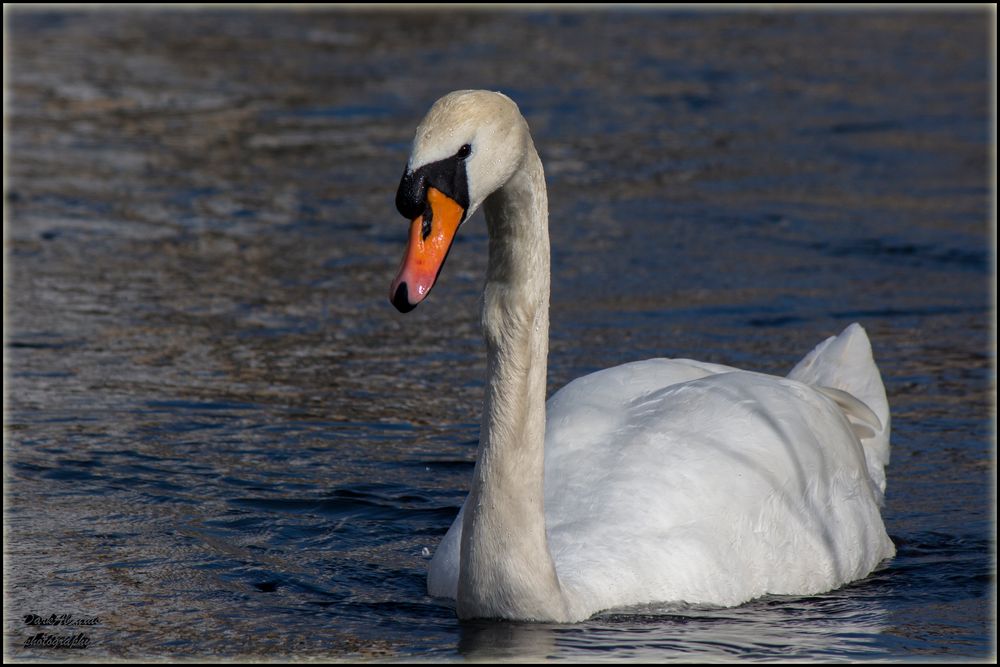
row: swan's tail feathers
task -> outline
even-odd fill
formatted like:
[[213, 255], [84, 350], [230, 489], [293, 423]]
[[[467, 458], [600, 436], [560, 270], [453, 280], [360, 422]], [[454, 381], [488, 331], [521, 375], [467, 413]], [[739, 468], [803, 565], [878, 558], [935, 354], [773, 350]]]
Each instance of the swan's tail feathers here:
[[852, 323], [839, 335], [826, 339], [802, 359], [789, 374], [788, 378], [812, 385], [840, 406], [862, 443], [870, 476], [882, 494], [885, 489], [885, 467], [889, 460], [890, 415], [884, 386], [878, 369], [874, 361], [871, 346], [865, 330], [858, 323]]

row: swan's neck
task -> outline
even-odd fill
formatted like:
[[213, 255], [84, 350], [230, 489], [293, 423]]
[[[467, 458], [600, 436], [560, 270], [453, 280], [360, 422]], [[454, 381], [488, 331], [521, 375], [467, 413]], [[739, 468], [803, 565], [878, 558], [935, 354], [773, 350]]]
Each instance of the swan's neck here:
[[547, 201], [543, 170], [534, 146], [529, 143], [521, 169], [483, 204], [489, 235], [489, 263], [483, 299], [482, 322], [488, 357], [487, 381], [477, 462], [464, 517], [457, 605], [459, 616], [563, 621], [566, 609], [546, 537], [543, 494], [543, 474], [550, 270]]

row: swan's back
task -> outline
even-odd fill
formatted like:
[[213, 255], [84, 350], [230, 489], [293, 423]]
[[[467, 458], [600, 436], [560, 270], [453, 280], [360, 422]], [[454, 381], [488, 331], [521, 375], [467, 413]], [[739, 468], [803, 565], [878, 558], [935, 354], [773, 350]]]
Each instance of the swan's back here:
[[[787, 379], [686, 360], [655, 359], [606, 369], [571, 382], [548, 401], [545, 461], [545, 507], [549, 546], [572, 616], [581, 620], [603, 609], [660, 601], [735, 605], [765, 594], [814, 594], [865, 576], [894, 551], [879, 514], [888, 450], [888, 413], [884, 392], [863, 328], [854, 324], [839, 336], [823, 342], [795, 368]], [[456, 596], [462, 518], [460, 514], [440, 546], [430, 567], [429, 588], [431, 595]]]

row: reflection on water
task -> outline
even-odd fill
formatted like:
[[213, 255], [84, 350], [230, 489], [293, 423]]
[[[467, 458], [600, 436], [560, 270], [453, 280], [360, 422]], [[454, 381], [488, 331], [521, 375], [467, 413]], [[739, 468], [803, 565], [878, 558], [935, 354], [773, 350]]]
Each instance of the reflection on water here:
[[844, 659], [871, 659], [887, 655], [874, 638], [887, 631], [888, 613], [877, 600], [864, 596], [860, 603], [847, 597], [822, 596], [795, 603], [780, 599], [759, 600], [736, 609], [642, 608], [602, 614], [580, 627], [522, 623], [462, 622], [458, 651], [463, 657], [475, 660], [540, 660], [567, 655], [586, 655], [593, 660], [682, 661], [739, 658], [782, 660], [837, 658]]
[[[99, 616], [84, 658], [291, 657], [568, 658], [576, 660], [981, 658], [991, 654], [994, 619], [992, 416], [994, 397], [990, 237], [988, 12], [866, 13], [159, 11], [17, 11], [8, 20], [5, 348], [5, 636], [10, 657], [48, 659], [52, 652], [24, 649], [23, 613]], [[894, 435], [885, 517], [899, 555], [863, 582], [811, 599], [767, 598], [736, 609], [644, 608], [567, 626], [458, 622], [449, 603], [426, 597], [425, 564], [462, 503], [475, 456], [484, 368], [476, 311], [487, 249], [484, 225], [474, 218], [464, 228], [431, 301], [402, 318], [385, 299], [406, 232], [391, 203], [415, 124], [438, 95], [464, 86], [502, 89], [521, 104], [546, 165], [552, 220], [553, 278], [550, 389], [597, 368], [654, 356], [690, 357], [783, 374], [818, 341], [859, 319], [868, 330], [891, 397]]]

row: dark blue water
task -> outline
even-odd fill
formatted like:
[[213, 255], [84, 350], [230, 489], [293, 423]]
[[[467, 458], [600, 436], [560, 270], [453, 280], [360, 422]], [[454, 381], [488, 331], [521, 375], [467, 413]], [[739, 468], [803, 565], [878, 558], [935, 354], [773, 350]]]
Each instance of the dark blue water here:
[[[983, 660], [995, 657], [995, 234], [991, 145], [991, 9], [947, 12], [630, 12], [14, 11], [7, 12], [5, 319], [5, 638], [8, 659], [231, 658], [682, 660]], [[817, 342], [859, 320], [870, 334], [893, 409], [893, 444], [885, 519], [899, 554], [864, 581], [813, 598], [766, 598], [732, 610], [653, 606], [566, 626], [457, 621], [449, 604], [426, 597], [425, 566], [465, 496], [475, 456], [485, 368], [476, 315], [487, 241], [481, 219], [466, 224], [431, 300], [404, 318], [385, 298], [407, 234], [392, 204], [415, 125], [437, 96], [465, 87], [502, 89], [522, 105], [546, 168], [551, 211], [553, 274], [550, 390], [594, 369], [653, 356], [689, 357], [783, 374]], [[84, 649], [24, 648], [25, 641], [39, 633], [88, 636]], [[98, 618], [90, 626], [27, 626], [28, 614]]]

